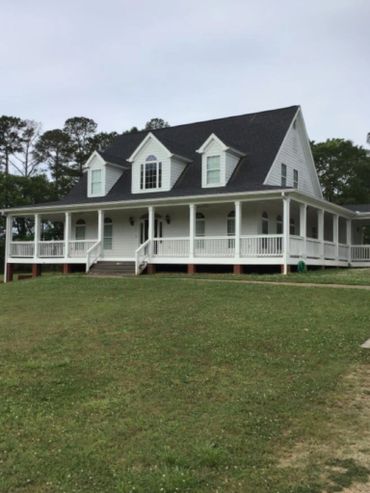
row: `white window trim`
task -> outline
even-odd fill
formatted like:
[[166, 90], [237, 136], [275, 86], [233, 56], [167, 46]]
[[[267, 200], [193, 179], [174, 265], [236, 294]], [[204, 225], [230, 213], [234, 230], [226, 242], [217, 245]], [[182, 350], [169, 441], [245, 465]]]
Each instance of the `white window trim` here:
[[[285, 163], [281, 163], [281, 185], [282, 187], [286, 187], [287, 185], [287, 165]], [[284, 169], [284, 174], [283, 172]]]
[[299, 170], [297, 169], [293, 169], [293, 188], [297, 188], [298, 190], [299, 184]]
[[[222, 169], [221, 162], [221, 155], [219, 154], [215, 154], [211, 155], [206, 155], [205, 159], [206, 169], [205, 171], [206, 175], [206, 185], [212, 187], [220, 186], [222, 181], [221, 178], [221, 167]], [[218, 170], [218, 181], [212, 182], [210, 183], [208, 180], [208, 173], [211, 172], [217, 172]], [[209, 168], [209, 160], [214, 159], [214, 158], [218, 158], [218, 168], [210, 169]]]
[[[157, 160], [153, 161], [145, 161], [140, 164], [139, 177], [139, 187], [140, 191], [157, 191], [163, 189], [163, 166], [162, 161]], [[156, 187], [146, 187], [146, 166], [154, 164], [156, 165]]]

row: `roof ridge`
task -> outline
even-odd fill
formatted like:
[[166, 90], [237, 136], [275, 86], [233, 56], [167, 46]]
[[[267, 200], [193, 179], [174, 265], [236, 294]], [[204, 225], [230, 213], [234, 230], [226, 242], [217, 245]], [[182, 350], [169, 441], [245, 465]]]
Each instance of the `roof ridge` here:
[[[236, 118], [244, 117], [249, 116], [254, 116], [265, 113], [270, 113], [285, 110], [296, 108], [298, 110], [300, 107], [300, 105], [293, 105], [285, 107], [276, 108], [269, 110], [264, 110], [255, 112], [238, 114], [239, 115], [232, 115], [225, 117], [220, 117], [207, 120], [203, 120], [192, 122], [179, 124], [171, 126], [154, 129], [146, 129], [140, 130], [136, 132], [132, 132], [133, 135], [141, 134], [153, 132], [158, 132], [170, 129], [192, 125], [207, 123], [223, 120], [228, 120]], [[124, 132], [119, 136], [129, 135], [131, 132]]]

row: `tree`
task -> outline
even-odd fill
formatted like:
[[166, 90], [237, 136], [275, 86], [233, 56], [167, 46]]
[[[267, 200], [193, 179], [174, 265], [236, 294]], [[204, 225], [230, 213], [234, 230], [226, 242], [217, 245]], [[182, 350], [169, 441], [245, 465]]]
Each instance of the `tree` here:
[[74, 117], [66, 120], [64, 126], [63, 130], [69, 137], [72, 151], [73, 163], [74, 167], [77, 169], [80, 176], [82, 175], [83, 166], [91, 152], [91, 142], [96, 133], [97, 125], [94, 120], [84, 117]]
[[153, 118], [147, 122], [145, 126], [145, 130], [152, 130], [169, 127], [170, 126], [169, 123], [164, 120], [160, 118]]
[[20, 118], [16, 117], [4, 115], [0, 117], [0, 170], [2, 167], [6, 175], [10, 173], [11, 157], [22, 150], [22, 140], [21, 131], [24, 129], [25, 125], [24, 121]]
[[106, 148], [110, 146], [112, 142], [118, 135], [118, 133], [113, 131], [114, 132], [101, 132], [96, 134], [90, 139], [89, 144], [90, 149], [89, 150], [89, 156], [92, 152], [96, 151], [100, 152], [105, 150]]
[[14, 155], [14, 159], [12, 162], [13, 167], [21, 176], [30, 176], [36, 173], [40, 164], [35, 160], [33, 155], [34, 147], [40, 135], [41, 129], [41, 124], [32, 120], [23, 120], [24, 125], [20, 133], [21, 142], [19, 151]]
[[324, 142], [318, 143], [312, 142], [311, 145], [314, 158], [323, 191], [324, 196], [327, 200], [341, 204], [349, 203], [370, 202], [370, 159], [367, 155], [366, 150], [360, 146], [355, 146], [350, 140], [340, 139], [329, 139]]
[[77, 172], [72, 169], [73, 157], [74, 148], [69, 135], [61, 129], [55, 129], [46, 132], [41, 135], [36, 144], [33, 155], [36, 162], [45, 164], [49, 169], [55, 185], [55, 189], [58, 197], [65, 195], [70, 189], [76, 180]]

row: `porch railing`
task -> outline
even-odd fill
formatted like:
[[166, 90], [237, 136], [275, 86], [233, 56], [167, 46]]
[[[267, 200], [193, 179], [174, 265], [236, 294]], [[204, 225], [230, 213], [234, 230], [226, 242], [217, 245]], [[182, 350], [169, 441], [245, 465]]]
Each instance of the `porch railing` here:
[[295, 257], [301, 257], [305, 255], [304, 246], [304, 238], [300, 236], [294, 235], [290, 235], [289, 242], [289, 252], [290, 256]]
[[91, 267], [99, 258], [101, 254], [101, 241], [98, 241], [92, 245], [87, 251], [86, 256], [86, 272], [90, 272], [89, 271]]
[[351, 248], [351, 257], [352, 261], [370, 261], [370, 245], [352, 245]]
[[322, 255], [322, 242], [319, 240], [311, 238], [307, 238], [306, 241], [306, 253], [307, 257], [312, 258], [319, 259]]
[[240, 257], [259, 257], [282, 256], [283, 252], [283, 235], [260, 235], [258, 236], [242, 236], [240, 240]]
[[138, 275], [144, 270], [150, 258], [151, 252], [150, 253], [151, 247], [151, 241], [147, 240], [138, 247], [135, 253], [135, 274]]
[[196, 237], [194, 241], [194, 257], [233, 257], [235, 254], [235, 237], [208, 237]]
[[97, 239], [93, 239], [91, 240], [78, 240], [70, 241], [68, 246], [69, 252], [68, 250], [68, 255], [71, 257], [81, 257], [85, 258], [87, 255], [88, 250], [96, 244], [98, 240]]
[[10, 242], [9, 251], [9, 255], [12, 257], [17, 257], [24, 258], [33, 257], [34, 255], [34, 242], [32, 241], [12, 241], [14, 242]]
[[159, 257], [188, 257], [190, 250], [190, 243], [189, 238], [155, 238], [153, 241], [153, 255]]
[[336, 257], [337, 252], [336, 245], [334, 242], [330, 242], [326, 241], [325, 243], [324, 241], [324, 257], [325, 259], [334, 260]]
[[64, 251], [65, 245], [64, 241], [40, 241], [42, 242], [38, 242], [38, 256], [41, 257], [64, 257]]

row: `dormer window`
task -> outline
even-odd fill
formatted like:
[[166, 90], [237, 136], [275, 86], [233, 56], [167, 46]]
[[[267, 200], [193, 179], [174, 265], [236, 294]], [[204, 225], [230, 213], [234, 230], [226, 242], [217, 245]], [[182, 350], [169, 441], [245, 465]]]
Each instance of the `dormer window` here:
[[91, 170], [91, 195], [101, 195], [103, 190], [102, 184], [102, 171], [101, 169]]
[[281, 166], [281, 185], [282, 187], [286, 187], [287, 185], [287, 168], [286, 164], [282, 163]]
[[157, 160], [156, 156], [150, 155], [146, 158], [145, 163], [141, 163], [140, 172], [140, 190], [155, 189], [160, 189], [162, 186], [162, 163]]
[[206, 172], [207, 180], [207, 185], [211, 185], [220, 184], [221, 178], [221, 176], [220, 155], [216, 155], [212, 156], [207, 156], [207, 168]]

